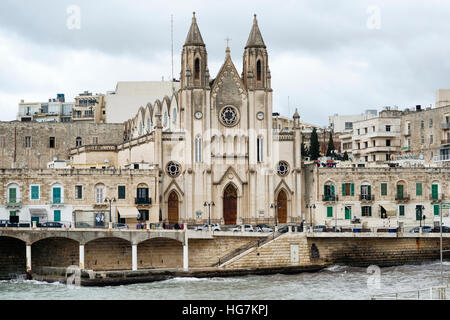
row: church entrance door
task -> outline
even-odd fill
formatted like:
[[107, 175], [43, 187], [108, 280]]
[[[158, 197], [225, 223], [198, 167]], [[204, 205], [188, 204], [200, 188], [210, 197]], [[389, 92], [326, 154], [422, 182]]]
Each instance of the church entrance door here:
[[278, 195], [277, 202], [279, 206], [278, 211], [278, 223], [287, 223], [287, 198], [286, 194], [284, 190], [281, 190]]
[[223, 204], [223, 216], [225, 225], [234, 225], [236, 224], [237, 216], [237, 192], [236, 188], [232, 185], [231, 184], [226, 187], [224, 191]]
[[169, 196], [168, 201], [168, 216], [169, 224], [173, 224], [178, 223], [179, 219], [179, 201], [178, 196], [176, 192], [172, 191]]

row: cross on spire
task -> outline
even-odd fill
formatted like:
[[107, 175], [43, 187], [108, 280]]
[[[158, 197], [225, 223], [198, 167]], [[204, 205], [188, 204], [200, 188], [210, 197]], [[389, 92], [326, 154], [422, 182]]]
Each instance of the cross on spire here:
[[226, 40], [224, 41], [227, 41], [227, 47], [229, 47], [229, 41], [233, 40], [232, 39], [228, 37], [224, 39]]

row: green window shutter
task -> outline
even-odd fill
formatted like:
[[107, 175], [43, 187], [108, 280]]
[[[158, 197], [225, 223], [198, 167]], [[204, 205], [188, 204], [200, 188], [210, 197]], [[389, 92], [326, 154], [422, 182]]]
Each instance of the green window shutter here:
[[387, 194], [387, 183], [381, 183], [381, 194], [382, 196], [386, 196]]
[[346, 220], [351, 219], [351, 207], [345, 207], [345, 218]]
[[354, 196], [354, 183], [351, 183], [350, 188], [351, 186], [351, 191], [350, 189], [351, 193], [351, 194], [349, 195]]
[[10, 216], [17, 216], [17, 212], [15, 211], [10, 211]]
[[435, 216], [439, 216], [440, 212], [440, 208], [439, 205], [434, 205], [434, 214]]
[[368, 216], [372, 216], [372, 210], [370, 209], [372, 209], [370, 205], [368, 208]]
[[422, 183], [416, 183], [416, 196], [422, 196]]
[[61, 203], [61, 188], [57, 187], [53, 188], [53, 203], [58, 204], [56, 203]]
[[432, 184], [432, 198], [433, 200], [437, 200], [438, 198], [438, 185], [436, 184]]
[[401, 199], [403, 199], [403, 185], [397, 185], [397, 197]]
[[10, 188], [9, 191], [9, 202], [12, 203], [16, 203], [17, 200], [16, 195], [16, 188]]
[[61, 221], [61, 210], [54, 210], [54, 221], [57, 222]]
[[368, 186], [368, 195], [371, 195], [371, 186]]
[[343, 183], [342, 186], [342, 196], [346, 196], [345, 187], [345, 183]]
[[31, 186], [31, 199], [34, 200], [39, 200], [39, 186]]
[[334, 196], [335, 194], [335, 186], [333, 185], [330, 186], [331, 190], [331, 196]]
[[327, 207], [327, 217], [332, 217], [333, 215], [333, 207]]
[[405, 214], [405, 209], [404, 205], [400, 205], [399, 208], [399, 216], [404, 216]]

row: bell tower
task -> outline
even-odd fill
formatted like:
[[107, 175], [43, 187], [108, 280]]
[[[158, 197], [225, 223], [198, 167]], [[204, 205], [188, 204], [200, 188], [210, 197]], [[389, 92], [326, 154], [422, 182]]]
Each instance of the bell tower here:
[[248, 89], [271, 89], [271, 77], [268, 62], [268, 57], [265, 43], [260, 32], [255, 13], [254, 17], [253, 24], [245, 49], [243, 59], [243, 72], [242, 77]]
[[182, 89], [196, 87], [201, 87], [203, 88], [209, 86], [209, 73], [207, 61], [207, 53], [196, 19], [194, 11], [191, 26], [184, 45], [183, 44], [181, 67], [181, 74], [180, 76]]

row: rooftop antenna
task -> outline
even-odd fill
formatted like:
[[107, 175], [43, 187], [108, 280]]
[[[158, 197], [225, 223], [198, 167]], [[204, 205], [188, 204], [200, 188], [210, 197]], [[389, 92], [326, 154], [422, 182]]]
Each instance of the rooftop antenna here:
[[173, 54], [173, 13], [171, 16], [171, 75], [172, 89], [173, 93], [175, 92], [174, 81], [174, 71]]

